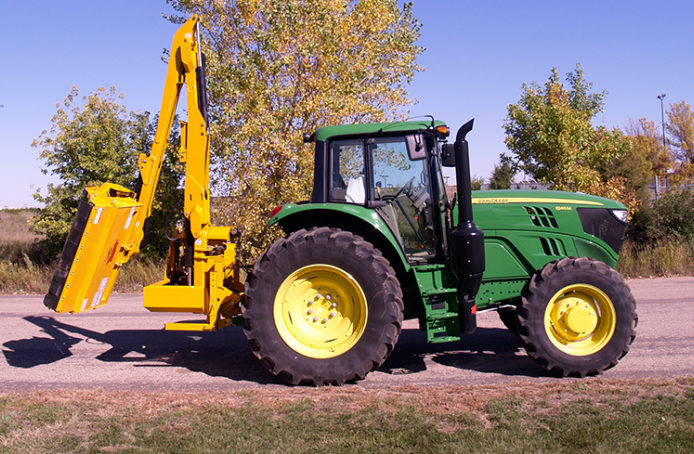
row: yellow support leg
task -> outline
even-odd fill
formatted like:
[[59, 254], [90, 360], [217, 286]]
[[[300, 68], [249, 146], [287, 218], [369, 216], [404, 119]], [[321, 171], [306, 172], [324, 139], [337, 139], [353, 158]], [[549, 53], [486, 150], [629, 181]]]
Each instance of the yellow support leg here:
[[[189, 312], [201, 314], [206, 314], [206, 322], [165, 323], [165, 329], [174, 331], [211, 331], [228, 326], [232, 323], [230, 318], [221, 318], [220, 309], [225, 305], [229, 304], [237, 306], [240, 301], [240, 295], [224, 286], [225, 278], [230, 277], [237, 279], [229, 268], [235, 260], [235, 253], [233, 245], [229, 245], [228, 250], [222, 255], [200, 257], [196, 264], [196, 272], [204, 274], [205, 278], [195, 286], [175, 285], [170, 285], [167, 280], [145, 287], [144, 298], [145, 307], [150, 311], [163, 312]], [[232, 310], [224, 313], [236, 312]]]

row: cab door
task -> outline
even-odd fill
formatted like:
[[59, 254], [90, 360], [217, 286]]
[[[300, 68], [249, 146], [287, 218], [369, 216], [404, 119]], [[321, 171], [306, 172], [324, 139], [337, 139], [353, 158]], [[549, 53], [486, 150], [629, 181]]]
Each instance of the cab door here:
[[366, 148], [369, 171], [367, 180], [369, 197], [375, 202], [376, 210], [389, 226], [394, 234], [400, 241], [406, 257], [412, 263], [426, 262], [435, 257], [436, 251], [434, 244], [434, 228], [432, 220], [431, 194], [429, 173], [426, 163], [427, 159], [412, 160], [410, 150], [413, 141], [403, 136], [377, 138], [369, 141]]

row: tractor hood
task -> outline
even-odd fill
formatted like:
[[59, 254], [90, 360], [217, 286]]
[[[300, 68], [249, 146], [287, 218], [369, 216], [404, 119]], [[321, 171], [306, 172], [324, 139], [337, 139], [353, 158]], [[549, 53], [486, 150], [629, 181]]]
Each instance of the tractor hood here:
[[[492, 191], [474, 191], [472, 197], [474, 222], [488, 235], [514, 231], [530, 237], [540, 236], [550, 243], [550, 239], [560, 235], [572, 236], [577, 249], [576, 254], [590, 256], [611, 263], [616, 261], [624, 239], [627, 215], [626, 207], [621, 202], [586, 194], [555, 191], [539, 191], [496, 190]], [[602, 248], [605, 252], [598, 255], [585, 249]]]

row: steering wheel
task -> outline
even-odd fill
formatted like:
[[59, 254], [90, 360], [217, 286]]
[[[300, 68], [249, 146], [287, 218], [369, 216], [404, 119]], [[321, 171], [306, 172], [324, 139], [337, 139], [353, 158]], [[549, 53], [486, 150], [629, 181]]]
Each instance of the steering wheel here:
[[388, 198], [396, 199], [403, 193], [407, 194], [411, 191], [413, 183], [415, 179], [414, 175], [413, 177], [404, 184], [396, 194]]

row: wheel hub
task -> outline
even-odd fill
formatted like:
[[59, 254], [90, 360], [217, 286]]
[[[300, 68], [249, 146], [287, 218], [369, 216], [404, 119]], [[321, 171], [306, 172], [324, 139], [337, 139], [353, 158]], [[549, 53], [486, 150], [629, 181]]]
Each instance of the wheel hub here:
[[596, 352], [603, 348], [611, 339], [616, 326], [616, 316], [614, 307], [608, 296], [598, 288], [585, 284], [575, 284], [562, 289], [549, 301], [545, 314], [545, 330], [551, 342], [563, 352], [577, 356], [585, 356]]
[[306, 322], [326, 324], [332, 320], [337, 316], [342, 314], [338, 314], [338, 298], [328, 294], [324, 295], [320, 293], [316, 293], [314, 297], [308, 300], [306, 304], [307, 309], [306, 313], [307, 317]]
[[274, 307], [274, 319], [278, 332], [287, 345], [300, 354], [315, 358], [329, 358], [337, 356], [349, 350], [357, 343], [364, 331], [368, 314], [366, 299], [360, 286], [356, 280], [342, 269], [329, 265], [311, 265], [297, 270], [285, 279], [276, 295]]
[[580, 300], [577, 300], [575, 304], [568, 308], [566, 312], [559, 321], [566, 325], [567, 328], [578, 335], [587, 335], [593, 332], [597, 326], [598, 322], [598, 318], [594, 309], [588, 304], [581, 304]]

